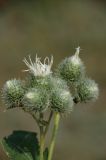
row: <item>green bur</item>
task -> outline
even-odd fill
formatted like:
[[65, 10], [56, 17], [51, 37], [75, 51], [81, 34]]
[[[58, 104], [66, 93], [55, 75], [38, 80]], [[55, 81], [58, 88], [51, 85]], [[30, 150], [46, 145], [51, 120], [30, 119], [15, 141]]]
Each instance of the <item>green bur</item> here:
[[45, 89], [37, 88], [31, 88], [33, 89], [29, 89], [24, 96], [23, 101], [22, 100], [25, 111], [37, 111], [42, 112], [46, 110], [48, 108], [49, 104], [49, 95], [47, 94]]
[[55, 111], [61, 113], [70, 113], [72, 111], [73, 107], [73, 100], [71, 95], [69, 91], [70, 90], [67, 90], [61, 89], [57, 87], [57, 88], [54, 89], [51, 96], [51, 108]]
[[79, 55], [76, 51], [75, 55], [72, 56], [68, 58], [66, 58], [60, 63], [58, 67], [57, 74], [58, 74], [70, 84], [70, 83], [75, 82], [76, 82], [84, 76], [85, 72], [85, 68], [83, 64], [83, 63], [79, 57]]
[[86, 79], [81, 79], [83, 80], [79, 82], [77, 86], [77, 93], [80, 99], [80, 101], [84, 102], [93, 101], [97, 100], [99, 93], [98, 85], [95, 83], [95, 81], [88, 78], [84, 78]]
[[14, 79], [12, 80], [7, 81], [3, 88], [2, 93], [3, 100], [7, 107], [10, 108], [21, 107], [22, 105], [22, 99], [24, 95], [25, 91], [25, 90], [24, 86], [23, 81]]

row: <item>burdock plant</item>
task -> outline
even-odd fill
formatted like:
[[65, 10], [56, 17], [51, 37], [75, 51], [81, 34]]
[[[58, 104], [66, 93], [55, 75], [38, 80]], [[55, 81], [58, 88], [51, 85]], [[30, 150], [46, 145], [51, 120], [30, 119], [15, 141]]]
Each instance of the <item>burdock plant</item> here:
[[[61, 116], [66, 115], [71, 113], [73, 109], [75, 104], [80, 103], [85, 103], [91, 101], [95, 101], [98, 97], [98, 86], [95, 81], [88, 78], [85, 71], [85, 67], [82, 61], [79, 56], [80, 47], [78, 47], [74, 55], [68, 58], [65, 58], [58, 66], [54, 74], [51, 70], [53, 63], [53, 56], [50, 60], [47, 56], [44, 60], [44, 63], [42, 63], [40, 58], [36, 56], [34, 61], [31, 60], [30, 55], [28, 61], [26, 58], [23, 60], [28, 68], [29, 69], [23, 70], [29, 73], [28, 74], [24, 81], [15, 79], [8, 80], [5, 84], [2, 90], [2, 96], [3, 100], [7, 107], [7, 109], [15, 108], [17, 107], [28, 113], [33, 117], [37, 124], [39, 128], [40, 133], [38, 137], [36, 133], [24, 131], [15, 131], [9, 136], [4, 138], [1, 142], [1, 144], [6, 152], [7, 156], [12, 160], [52, 160], [53, 154], [56, 138], [58, 128]], [[52, 120], [53, 124], [53, 129], [51, 133], [50, 147], [45, 147], [46, 145], [45, 143], [51, 120]]]

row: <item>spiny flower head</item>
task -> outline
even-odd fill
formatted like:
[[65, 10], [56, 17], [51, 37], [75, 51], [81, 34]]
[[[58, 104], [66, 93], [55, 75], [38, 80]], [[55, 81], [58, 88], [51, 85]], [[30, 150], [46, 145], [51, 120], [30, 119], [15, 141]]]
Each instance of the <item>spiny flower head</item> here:
[[55, 76], [51, 76], [50, 78], [49, 76], [48, 82], [48, 86], [51, 91], [55, 89], [53, 88], [58, 88], [56, 87], [60, 88], [68, 90], [67, 89], [69, 88], [66, 81], [60, 77]]
[[34, 62], [33, 63], [30, 57], [29, 55], [29, 63], [26, 58], [23, 60], [26, 65], [27, 65], [28, 68], [29, 69], [24, 71], [28, 71], [36, 77], [36, 76], [41, 77], [47, 76], [48, 75], [52, 73], [51, 68], [53, 64], [53, 56], [51, 57], [51, 61], [47, 56], [44, 60], [44, 62], [43, 64], [38, 56], [37, 58], [37, 54]]
[[46, 90], [39, 88], [32, 88], [28, 90], [24, 96], [23, 100], [24, 110], [27, 111], [31, 111], [29, 112], [33, 111], [37, 111], [42, 112], [46, 110], [48, 108], [49, 104], [49, 96], [46, 92]]
[[79, 57], [80, 47], [76, 48], [76, 51], [74, 55], [70, 57], [63, 60], [60, 64], [58, 68], [58, 71], [57, 71], [59, 75], [69, 83], [73, 82], [77, 82], [82, 76], [84, 76], [85, 71], [85, 67], [84, 67], [83, 63]]
[[77, 89], [77, 93], [80, 99], [80, 101], [85, 102], [87, 102], [93, 100], [94, 101], [98, 98], [99, 92], [98, 86], [95, 82], [95, 81], [88, 78], [84, 78], [86, 79], [82, 79], [78, 84]]
[[69, 90], [61, 89], [63, 88], [58, 88], [58, 85], [56, 89], [55, 87], [53, 91], [52, 90], [51, 99], [51, 106], [52, 110], [60, 113], [70, 113], [72, 111], [73, 107], [73, 99]]
[[8, 108], [20, 107], [22, 104], [21, 102], [25, 92], [25, 89], [22, 81], [21, 80], [11, 79], [13, 80], [8, 80], [5, 84], [2, 90], [2, 92], [3, 100], [7, 107]]
[[34, 75], [30, 74], [29, 74], [26, 79], [26, 87], [29, 88], [34, 88], [38, 87], [41, 88], [48, 89], [49, 85], [48, 85], [51, 78], [51, 75], [43, 77], [35, 77]]

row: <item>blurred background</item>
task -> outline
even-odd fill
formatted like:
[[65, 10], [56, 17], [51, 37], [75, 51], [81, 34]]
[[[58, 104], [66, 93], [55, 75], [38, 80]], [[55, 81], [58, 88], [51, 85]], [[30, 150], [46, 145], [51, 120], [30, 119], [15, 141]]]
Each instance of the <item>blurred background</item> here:
[[[46, 56], [54, 55], [54, 61], [53, 70], [61, 60], [67, 56], [71, 56], [75, 51], [75, 47], [81, 46], [82, 49], [80, 55], [86, 66], [88, 75], [96, 81], [99, 85], [100, 91], [100, 95], [98, 100], [96, 103], [92, 103], [79, 105], [79, 104], [74, 107], [74, 111], [66, 118], [62, 118], [59, 130], [56, 147], [55, 149], [54, 160], [106, 160], [106, 103], [105, 99], [106, 91], [106, 0], [55, 0], [51, 1], [47, 0], [17, 0], [19, 1], [11, 0], [0, 0], [0, 76], [0, 87], [1, 89], [6, 80], [10, 79], [14, 77], [24, 79], [27, 73], [22, 73], [22, 70], [27, 68], [23, 62], [22, 63], [23, 58], [30, 54], [33, 58], [36, 53], [43, 58]], [[4, 112], [5, 108], [0, 99], [0, 138], [8, 135], [14, 130], [23, 130], [36, 131], [37, 127], [34, 121], [31, 116], [17, 109], [11, 110]], [[7, 160], [1, 149], [0, 152], [0, 160]]]

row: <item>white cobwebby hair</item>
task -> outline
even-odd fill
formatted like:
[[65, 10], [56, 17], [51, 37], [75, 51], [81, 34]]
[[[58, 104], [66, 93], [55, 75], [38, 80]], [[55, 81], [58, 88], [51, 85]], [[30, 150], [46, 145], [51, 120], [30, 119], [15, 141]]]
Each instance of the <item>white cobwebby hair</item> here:
[[30, 55], [29, 58], [29, 62], [26, 58], [23, 60], [26, 65], [28, 68], [29, 69], [23, 71], [27, 71], [31, 73], [35, 76], [43, 76], [43, 77], [52, 73], [51, 68], [53, 64], [53, 57], [52, 55], [50, 60], [47, 56], [44, 60], [44, 63], [42, 63], [39, 57], [38, 58], [36, 54], [35, 61], [34, 62], [32, 61]]

